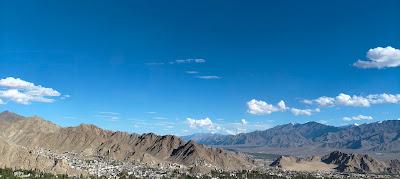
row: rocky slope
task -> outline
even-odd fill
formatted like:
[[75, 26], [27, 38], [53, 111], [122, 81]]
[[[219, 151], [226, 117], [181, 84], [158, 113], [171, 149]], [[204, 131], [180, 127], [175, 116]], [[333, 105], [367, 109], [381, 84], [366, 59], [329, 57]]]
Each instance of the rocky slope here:
[[248, 133], [244, 133], [236, 135], [206, 135], [198, 136], [196, 135], [183, 137], [187, 140], [192, 139], [199, 143], [209, 145], [249, 146], [262, 146], [274, 148], [292, 148], [308, 146], [309, 147], [331, 149], [360, 149], [368, 151], [381, 152], [387, 152], [396, 153], [400, 152], [400, 120], [391, 120], [387, 121], [379, 122], [369, 124], [365, 124], [358, 126], [334, 127], [314, 122], [310, 122], [303, 124], [290, 124], [278, 126], [262, 131], [257, 131]]
[[367, 155], [351, 153], [346, 153], [338, 151], [334, 151], [322, 157], [316, 156], [308, 158], [300, 158], [288, 156], [283, 156], [274, 161], [271, 165], [273, 167], [277, 167], [289, 170], [300, 171], [323, 171], [321, 170], [330, 171], [346, 172], [367, 173], [399, 173], [400, 166], [398, 160], [392, 160], [386, 163], [373, 158], [373, 157]]
[[76, 175], [83, 174], [87, 173], [83, 171], [78, 171], [73, 169], [66, 164], [64, 160], [56, 160], [40, 155], [25, 147], [13, 144], [11, 144], [6, 141], [0, 136], [0, 167], [4, 168], [7, 167], [30, 170], [28, 169], [37, 169], [43, 171], [62, 174]]
[[[25, 158], [35, 157], [28, 149], [42, 148], [51, 150], [59, 153], [68, 152], [74, 152], [90, 156], [100, 156], [110, 160], [133, 161], [137, 161], [151, 163], [157, 163], [166, 162], [183, 164], [187, 166], [206, 165], [212, 168], [218, 168], [226, 170], [237, 170], [247, 168], [252, 165], [248, 159], [235, 153], [220, 149], [212, 148], [197, 144], [192, 141], [186, 142], [175, 136], [169, 135], [163, 136], [159, 136], [152, 133], [140, 135], [121, 132], [116, 132], [104, 130], [92, 125], [88, 125], [84, 124], [76, 127], [71, 127], [63, 128], [37, 117], [31, 117], [25, 118], [9, 112], [0, 113], [0, 124], [5, 124], [0, 137], [0, 148], [5, 155], [11, 156], [2, 161], [3, 165], [20, 167]], [[51, 163], [55, 166], [54, 161], [39, 162], [40, 163]], [[37, 168], [37, 165], [30, 165], [26, 168]], [[16, 156], [8, 154], [12, 151]], [[26, 150], [28, 154], [25, 156]]]

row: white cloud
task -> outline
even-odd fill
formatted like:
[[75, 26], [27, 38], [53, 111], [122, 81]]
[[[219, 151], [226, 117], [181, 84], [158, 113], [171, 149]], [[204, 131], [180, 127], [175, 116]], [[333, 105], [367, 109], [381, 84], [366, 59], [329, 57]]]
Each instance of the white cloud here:
[[347, 121], [358, 120], [356, 121], [367, 120], [372, 120], [373, 118], [372, 116], [358, 115], [359, 116], [347, 117], [343, 117], [343, 120]]
[[293, 113], [295, 116], [304, 115], [309, 116], [313, 114], [313, 113], [320, 112], [320, 109], [319, 108], [313, 109], [303, 109], [291, 108], [292, 115]]
[[248, 102], [247, 103], [248, 109], [248, 113], [256, 115], [272, 114], [271, 113], [279, 111], [283, 111], [287, 109], [287, 108], [284, 101], [281, 100], [276, 106], [271, 104], [268, 104], [267, 102], [260, 100], [253, 99]]
[[347, 106], [362, 107], [368, 107], [372, 105], [373, 104], [396, 104], [400, 103], [400, 94], [388, 94], [384, 93], [380, 94], [372, 94], [365, 96], [359, 96], [355, 95], [351, 96], [347, 94], [343, 93], [340, 93], [339, 95], [334, 98], [333, 97], [329, 97], [323, 96], [313, 100], [303, 100], [303, 103], [309, 104], [313, 104], [314, 103], [322, 107], [332, 106], [339, 105]]
[[315, 101], [318, 105], [323, 106], [333, 106], [335, 102], [335, 99], [330, 97], [323, 96], [318, 98]]
[[219, 76], [197, 76], [195, 77], [201, 79], [210, 80], [221, 79], [221, 77]]
[[369, 100], [361, 96], [352, 95], [354, 96], [352, 96], [342, 93], [336, 97], [336, 103], [339, 104], [347, 106], [365, 107], [369, 107], [370, 105], [370, 104]]
[[3, 104], [5, 104], [0, 98], [0, 105]]
[[288, 108], [283, 100], [280, 101], [280, 103], [279, 101], [277, 105], [280, 110], [284, 110], [288, 109]]
[[40, 86], [30, 82], [25, 81], [19, 78], [8, 77], [6, 78], [0, 79], [0, 97], [1, 101], [8, 100], [21, 104], [29, 104], [33, 102], [39, 102], [50, 103], [55, 100], [49, 97], [57, 97], [61, 95], [59, 92], [53, 89]]
[[243, 125], [247, 125], [248, 121], [247, 123], [246, 119], [241, 119], [241, 124]]
[[395, 104], [400, 103], [400, 94], [397, 94], [397, 95], [382, 93], [384, 94], [375, 94], [369, 95], [366, 97], [370, 102], [372, 104], [381, 104], [388, 103]]
[[208, 118], [200, 119], [196, 119], [198, 120], [191, 118], [187, 118], [187, 123], [188, 123], [190, 128], [198, 128], [205, 129], [212, 133], [217, 132], [215, 131], [221, 130], [221, 127], [213, 123], [210, 118], [206, 117]]
[[302, 103], [310, 105], [314, 103], [314, 101], [312, 100], [305, 99], [301, 101]]
[[208, 118], [201, 119], [195, 120], [197, 119], [187, 118], [187, 121], [189, 125], [189, 127], [193, 128], [200, 127], [208, 127], [213, 125], [213, 124], [210, 118], [206, 117]]
[[386, 47], [379, 47], [368, 50], [366, 58], [368, 59], [364, 60], [359, 60], [353, 64], [357, 67], [360, 68], [378, 68], [378, 69], [394, 67], [399, 67], [400, 65], [400, 50], [394, 48], [390, 46]]

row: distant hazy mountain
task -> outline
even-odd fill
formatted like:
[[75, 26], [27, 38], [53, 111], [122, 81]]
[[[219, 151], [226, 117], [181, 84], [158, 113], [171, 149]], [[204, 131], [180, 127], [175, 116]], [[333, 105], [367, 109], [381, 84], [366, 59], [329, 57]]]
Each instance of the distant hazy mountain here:
[[361, 149], [371, 151], [394, 152], [400, 152], [400, 120], [391, 120], [387, 121], [379, 122], [354, 126], [336, 127], [322, 124], [315, 122], [310, 122], [303, 124], [289, 124], [277, 126], [273, 128], [262, 131], [257, 131], [248, 133], [244, 133], [236, 135], [208, 135], [204, 134], [200, 135], [185, 136], [184, 139], [188, 140], [192, 139], [200, 144], [213, 145], [246, 146], [262, 146], [280, 148], [288, 148], [310, 146], [322, 148], [347, 149]]
[[42, 169], [50, 171], [66, 172], [69, 168], [58, 169], [57, 166], [60, 162], [38, 157], [32, 151], [38, 148], [49, 149], [58, 153], [69, 152], [81, 153], [87, 156], [100, 156], [110, 160], [152, 162], [158, 163], [163, 162], [177, 163], [188, 166], [201, 164], [223, 169], [228, 170], [248, 168], [251, 165], [248, 159], [238, 154], [220, 149], [207, 147], [191, 141], [186, 142], [177, 137], [172, 135], [160, 136], [151, 133], [140, 135], [121, 132], [116, 132], [104, 130], [93, 125], [82, 125], [75, 127], [62, 128], [50, 122], [37, 117], [30, 117], [26, 118], [10, 112], [6, 112], [0, 113], [0, 128], [2, 132], [0, 134], [0, 167], [3, 166], [30, 169]]

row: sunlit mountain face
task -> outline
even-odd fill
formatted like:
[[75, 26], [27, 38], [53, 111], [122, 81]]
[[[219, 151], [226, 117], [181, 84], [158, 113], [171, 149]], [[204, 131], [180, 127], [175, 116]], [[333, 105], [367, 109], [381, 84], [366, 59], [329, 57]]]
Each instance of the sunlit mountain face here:
[[[201, 177], [208, 173], [212, 177], [263, 178], [268, 172], [272, 176], [290, 176], [285, 170], [300, 172], [321, 173], [325, 176], [341, 178], [343, 173], [371, 173], [392, 175], [399, 172], [400, 130], [400, 43], [399, 2], [394, 0], [353, 2], [343, 1], [326, 2], [313, 0], [305, 2], [281, 1], [175, 1], [104, 1], [100, 2], [80, 1], [5, 1], [0, 1], [0, 140], [0, 172], [0, 177], [44, 177], [59, 174], [90, 176], [151, 178], [164, 177]], [[369, 175], [362, 177], [389, 178], [382, 175], [376, 176]], [[318, 170], [307, 171], [310, 167]]]

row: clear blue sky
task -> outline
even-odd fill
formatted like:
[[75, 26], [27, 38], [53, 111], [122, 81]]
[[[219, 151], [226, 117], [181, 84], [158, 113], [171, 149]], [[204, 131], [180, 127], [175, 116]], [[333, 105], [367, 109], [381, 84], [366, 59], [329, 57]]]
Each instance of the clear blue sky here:
[[[56, 90], [60, 95], [46, 96], [53, 101], [28, 100], [25, 104], [4, 92], [14, 88], [6, 85], [0, 86], [1, 110], [9, 110], [25, 115], [39, 115], [60, 125], [67, 126], [91, 123], [107, 129], [140, 133], [147, 132], [183, 135], [199, 132], [233, 133], [263, 129], [288, 122], [303, 123], [309, 121], [318, 121], [332, 125], [342, 125], [400, 118], [400, 104], [396, 100], [400, 100], [400, 73], [398, 50], [400, 46], [400, 1], [243, 1], [69, 1], [6, 1], [0, 0], [0, 80], [9, 77]], [[382, 59], [390, 59], [392, 66], [371, 66], [353, 65], [359, 60], [368, 60], [367, 53], [369, 49], [383, 53]], [[341, 93], [369, 100], [369, 105], [341, 101], [337, 96]], [[393, 94], [391, 102], [375, 102], [369, 94]], [[314, 99], [325, 96], [335, 100], [331, 105], [319, 105]], [[33, 88], [18, 87], [19, 92], [27, 94]], [[281, 99], [285, 102], [285, 109], [276, 105]], [[303, 110], [295, 115], [295, 109]], [[308, 98], [308, 103], [301, 102]]]

